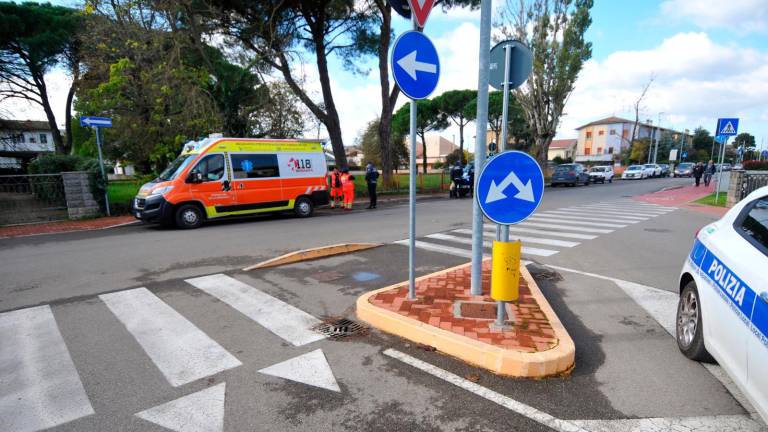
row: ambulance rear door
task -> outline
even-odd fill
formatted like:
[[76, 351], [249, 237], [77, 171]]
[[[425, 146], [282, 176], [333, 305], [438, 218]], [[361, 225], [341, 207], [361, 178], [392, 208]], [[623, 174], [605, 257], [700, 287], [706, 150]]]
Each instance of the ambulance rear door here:
[[325, 163], [325, 157], [322, 151], [317, 152], [294, 152], [278, 153], [278, 162], [281, 168], [283, 190], [285, 199], [294, 200], [300, 196], [311, 196], [315, 193], [319, 193], [327, 190], [327, 179], [326, 181], [327, 169]]
[[277, 154], [273, 153], [247, 152], [229, 152], [231, 162], [233, 187], [237, 193], [237, 204], [227, 211], [247, 213], [261, 211], [279, 210], [289, 208], [289, 202], [283, 195], [280, 175], [281, 171]]

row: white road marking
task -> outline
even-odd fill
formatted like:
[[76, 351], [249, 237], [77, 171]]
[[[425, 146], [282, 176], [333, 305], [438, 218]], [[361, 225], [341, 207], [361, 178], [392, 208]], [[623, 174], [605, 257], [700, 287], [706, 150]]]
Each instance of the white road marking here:
[[311, 329], [321, 322], [313, 316], [293, 306], [271, 296], [251, 286], [231, 277], [221, 274], [215, 274], [207, 276], [186, 280], [186, 282], [226, 303], [278, 336], [296, 346], [300, 346], [323, 339], [325, 336]]
[[529, 227], [549, 228], [556, 229], [566, 231], [589, 232], [594, 233], [601, 233], [605, 234], [612, 233], [614, 230], [592, 228], [579, 227], [569, 226], [564, 226], [560, 224], [552, 224], [533, 222], [524, 221], [518, 225]]
[[[668, 332], [672, 338], [676, 337], [675, 321], [677, 305], [679, 297], [676, 293], [640, 284], [611, 277], [553, 265], [547, 265], [551, 268], [562, 271], [574, 273], [614, 282], [618, 286]], [[721, 382], [741, 405], [751, 414], [752, 418], [759, 420], [759, 415], [736, 385], [720, 366], [713, 364], [701, 363], [713, 376]], [[720, 430], [716, 428], [712, 431]]]
[[[673, 211], [673, 210], [677, 210], [677, 207], [670, 206], [666, 206], [658, 204], [649, 203], [641, 201], [633, 200], [626, 200], [622, 201], [618, 201], [619, 204], [622, 204], [638, 206], [643, 206], [651, 208], [655, 208]], [[601, 202], [604, 203], [609, 203], [607, 202]]]
[[[472, 239], [468, 238], [439, 233], [437, 233], [424, 236], [433, 239], [455, 242], [456, 243], [471, 245], [472, 243]], [[534, 248], [522, 246], [521, 251], [523, 255], [546, 256], [550, 256], [558, 253], [560, 251], [546, 249]], [[484, 247], [491, 248], [493, 247], [492, 242], [488, 241], [483, 242]]]
[[552, 210], [545, 212], [553, 214], [574, 215], [575, 214], [582, 215], [600, 217], [607, 219], [614, 218], [634, 220], [643, 221], [651, 219], [648, 217], [630, 216], [622, 213], [616, 214], [612, 214], [599, 211], [591, 211], [579, 210], [573, 209], [575, 210]]
[[222, 432], [224, 427], [225, 401], [225, 382], [214, 386], [135, 414], [138, 417], [171, 430], [179, 432]]
[[[597, 238], [599, 236], [587, 234], [581, 234], [564, 232], [554, 231], [548, 231], [531, 228], [527, 228], [516, 226], [510, 226], [509, 229], [510, 232], [518, 232], [535, 234], [545, 236], [553, 236], [578, 239], [589, 240]], [[495, 231], [495, 226], [485, 226], [484, 229], [486, 231]]]
[[341, 392], [332, 370], [321, 348], [313, 351], [259, 370], [260, 373], [277, 377], [337, 392]]
[[639, 216], [644, 217], [651, 218], [661, 215], [659, 214], [651, 214], [642, 212], [632, 211], [625, 211], [617, 210], [613, 208], [605, 208], [583, 207], [569, 207], [568, 210], [579, 212], [582, 211], [592, 211], [604, 213], [608, 214], [623, 215]]
[[606, 223], [602, 222], [601, 223], [581, 221], [577, 221], [557, 218], [556, 216], [537, 215], [529, 218], [528, 220], [557, 223], [570, 224], [582, 225], [600, 227], [623, 228], [628, 226], [624, 224]]
[[95, 413], [91, 405], [49, 305], [43, 305], [0, 314], [0, 430], [25, 432], [46, 429]]
[[[415, 243], [415, 247], [421, 249], [448, 254], [465, 258], [472, 258], [472, 252], [468, 250], [447, 246], [416, 240]], [[396, 240], [395, 244], [399, 244], [408, 247], [409, 245], [409, 239], [397, 241]]]
[[[543, 238], [515, 235], [517, 234], [510, 233], [510, 239], [514, 240], [515, 239], [525, 242], [549, 245], [551, 246], [572, 247], [579, 245], [579, 242], [575, 242], [560, 240]], [[472, 235], [472, 230], [466, 229], [458, 229], [451, 231], [460, 234]], [[488, 232], [484, 232], [484, 237], [489, 238], [495, 238], [495, 233]]]
[[472, 393], [543, 425], [561, 432], [587, 432], [586, 430], [569, 421], [556, 418], [544, 412], [484, 387], [404, 353], [390, 348], [385, 350], [383, 354], [407, 364], [431, 375]]
[[632, 214], [636, 214], [646, 216], [656, 216], [663, 215], [669, 213], [668, 211], [662, 211], [649, 209], [639, 208], [634, 208], [617, 206], [605, 205], [584, 205], [578, 206], [572, 208], [585, 209], [602, 210], [626, 213]]
[[579, 213], [570, 212], [566, 213], [548, 212], [543, 212], [536, 215], [538, 217], [558, 218], [563, 219], [578, 221], [609, 222], [607, 223], [618, 222], [625, 224], [633, 224], [638, 223], [641, 221], [628, 219], [622, 220], [612, 219], [605, 217], [599, 217], [579, 212]]
[[171, 385], [179, 386], [241, 365], [241, 362], [193, 324], [144, 287], [98, 296], [134, 337]]

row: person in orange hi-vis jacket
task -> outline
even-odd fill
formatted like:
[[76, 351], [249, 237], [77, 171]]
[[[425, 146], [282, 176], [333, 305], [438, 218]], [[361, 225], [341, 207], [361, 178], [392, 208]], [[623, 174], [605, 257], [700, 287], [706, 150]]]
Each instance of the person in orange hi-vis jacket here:
[[344, 206], [346, 211], [351, 211], [354, 199], [354, 176], [348, 174], [347, 181], [343, 184], [344, 202]]
[[333, 171], [329, 173], [330, 181], [330, 186], [331, 208], [334, 209], [338, 204], [340, 208], [343, 208], [343, 185], [341, 177], [342, 175], [339, 170], [338, 167], [334, 167]]

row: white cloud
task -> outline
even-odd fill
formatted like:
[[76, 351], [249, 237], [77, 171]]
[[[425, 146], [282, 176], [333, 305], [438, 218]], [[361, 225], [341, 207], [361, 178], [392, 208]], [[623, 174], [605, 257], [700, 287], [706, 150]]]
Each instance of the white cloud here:
[[700, 125], [712, 131], [718, 117], [742, 117], [741, 128], [760, 137], [768, 135], [768, 127], [761, 119], [768, 114], [768, 52], [731, 45], [721, 45], [714, 42], [704, 33], [680, 33], [665, 40], [654, 49], [642, 51], [620, 51], [612, 54], [602, 61], [591, 60], [586, 63], [576, 84], [576, 88], [566, 106], [566, 114], [559, 129], [559, 136], [572, 137], [576, 135], [574, 128], [593, 120], [612, 115], [633, 117], [630, 107], [651, 75], [656, 77], [644, 102], [645, 108], [640, 119], [650, 118], [656, 123], [659, 112], [664, 112], [661, 125], [692, 129]]
[[671, 19], [684, 18], [688, 19], [698, 26], [705, 29], [714, 28], [727, 28], [741, 34], [764, 32], [768, 30], [768, 0], [733, 0], [726, 2], [718, 0], [666, 0], [661, 5], [661, 12], [665, 20]]

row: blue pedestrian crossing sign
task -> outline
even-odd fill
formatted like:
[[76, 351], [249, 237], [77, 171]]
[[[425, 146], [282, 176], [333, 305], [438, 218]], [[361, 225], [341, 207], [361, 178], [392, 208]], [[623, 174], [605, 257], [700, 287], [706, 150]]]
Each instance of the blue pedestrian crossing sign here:
[[393, 77], [403, 93], [408, 97], [415, 100], [427, 98], [435, 89], [440, 77], [440, 64], [437, 52], [431, 40], [421, 32], [415, 31], [409, 31], [400, 35], [396, 40], [393, 46], [391, 64]]
[[725, 136], [735, 136], [738, 134], [738, 130], [739, 118], [721, 118], [718, 119], [716, 135]]
[[543, 196], [544, 186], [544, 179], [543, 174], [536, 160], [526, 153], [518, 151], [506, 151], [495, 156], [488, 162], [479, 175], [477, 185], [476, 198], [482, 211], [489, 219], [498, 224], [505, 225], [515, 224], [523, 221], [533, 214], [539, 205]]

